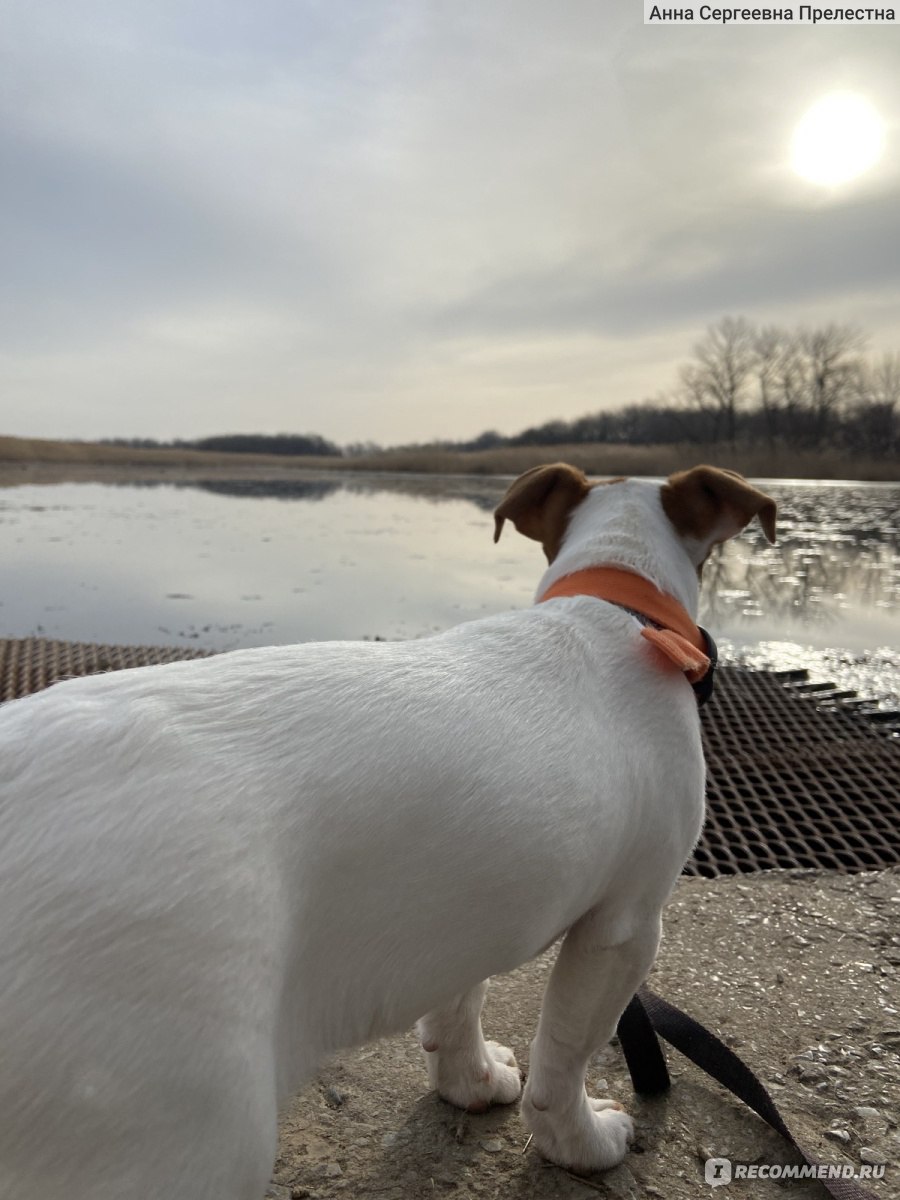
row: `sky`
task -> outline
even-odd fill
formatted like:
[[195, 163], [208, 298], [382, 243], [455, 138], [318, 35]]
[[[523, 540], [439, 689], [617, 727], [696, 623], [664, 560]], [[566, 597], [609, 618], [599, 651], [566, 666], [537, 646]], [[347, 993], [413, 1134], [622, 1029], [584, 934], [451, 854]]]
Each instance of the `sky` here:
[[[254, 0], [5, 0], [0, 18], [0, 434], [68, 438], [130, 437], [187, 438], [225, 432], [317, 432], [342, 444], [466, 438], [622, 406], [667, 390], [706, 326], [727, 314], [783, 324], [851, 323], [868, 333], [872, 352], [900, 350], [900, 26], [644, 26], [642, 0]], [[790, 165], [791, 132], [810, 105], [836, 89], [862, 94], [884, 118], [885, 151], [880, 163], [851, 183], [827, 187], [799, 178]]]

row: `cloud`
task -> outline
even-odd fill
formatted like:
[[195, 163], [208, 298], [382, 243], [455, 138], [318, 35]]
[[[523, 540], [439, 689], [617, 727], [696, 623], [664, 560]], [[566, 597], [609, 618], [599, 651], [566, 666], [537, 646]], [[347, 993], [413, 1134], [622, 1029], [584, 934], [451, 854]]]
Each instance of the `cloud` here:
[[10, 405], [4, 431], [41, 434], [190, 436], [225, 429], [315, 429], [340, 440], [462, 436], [625, 402], [661, 387], [704, 324], [727, 311], [801, 320], [827, 300], [841, 316], [878, 309], [885, 330], [900, 313], [900, 287], [890, 248], [899, 184], [888, 168], [828, 203], [787, 175], [784, 163], [791, 122], [827, 86], [864, 87], [896, 126], [900, 100], [888, 39], [878, 29], [656, 29], [642, 26], [640, 10], [576, 0], [557, 10], [533, 0], [445, 6], [400, 0], [337, 7], [318, 0], [134, 4], [12, 1], [0, 61], [0, 143], [9, 182], [0, 210], [0, 233], [11, 250], [0, 279], [0, 374]]
[[771, 301], [796, 304], [799, 313], [806, 302], [831, 299], [839, 305], [845, 295], [861, 290], [900, 297], [900, 260], [885, 251], [895, 237], [897, 196], [891, 193], [854, 206], [840, 206], [812, 213], [799, 210], [761, 210], [733, 214], [714, 229], [701, 222], [678, 230], [667, 229], [648, 236], [639, 258], [610, 270], [603, 261], [570, 260], [549, 270], [505, 278], [436, 314], [435, 330], [452, 335], [479, 332], [515, 336], [544, 331], [630, 336], [682, 324], [689, 318], [702, 325], [724, 313], [764, 314]]

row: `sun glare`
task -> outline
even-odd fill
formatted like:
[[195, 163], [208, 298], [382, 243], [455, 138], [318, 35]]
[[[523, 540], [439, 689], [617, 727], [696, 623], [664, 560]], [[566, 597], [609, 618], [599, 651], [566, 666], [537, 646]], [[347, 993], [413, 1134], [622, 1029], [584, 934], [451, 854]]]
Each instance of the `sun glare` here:
[[851, 92], [834, 92], [823, 97], [808, 110], [795, 127], [792, 143], [792, 165], [796, 173], [810, 182], [824, 186], [835, 186], [852, 180], [873, 166], [880, 159], [884, 145], [884, 123], [875, 108], [861, 96]]

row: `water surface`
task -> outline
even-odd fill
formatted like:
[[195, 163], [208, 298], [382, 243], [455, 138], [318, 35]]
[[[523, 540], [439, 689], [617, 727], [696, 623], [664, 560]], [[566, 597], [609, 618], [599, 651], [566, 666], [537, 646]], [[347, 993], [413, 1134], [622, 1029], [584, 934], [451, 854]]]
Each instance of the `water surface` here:
[[[36, 635], [72, 640], [128, 644], [175, 644], [217, 649], [324, 638], [417, 637], [468, 619], [529, 604], [544, 565], [540, 549], [508, 527], [495, 547], [491, 512], [509, 481], [502, 479], [326, 475], [285, 482], [128, 485], [77, 483], [13, 487], [0, 491], [0, 637]], [[713, 556], [705, 569], [701, 618], [729, 654], [760, 665], [807, 665], [884, 696], [897, 689], [900, 580], [899, 487], [893, 484], [779, 482], [763, 485], [779, 502], [779, 541], [770, 548], [756, 524]]]

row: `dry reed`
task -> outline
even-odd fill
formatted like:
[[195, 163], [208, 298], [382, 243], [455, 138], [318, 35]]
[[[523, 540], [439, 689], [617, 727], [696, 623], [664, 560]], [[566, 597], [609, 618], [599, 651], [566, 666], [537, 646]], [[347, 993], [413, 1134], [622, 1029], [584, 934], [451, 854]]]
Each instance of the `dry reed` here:
[[732, 469], [750, 477], [847, 479], [900, 481], [900, 464], [894, 459], [877, 459], [843, 454], [838, 451], [803, 451], [690, 444], [651, 446], [588, 444], [500, 448], [478, 451], [457, 451], [437, 446], [389, 450], [358, 457], [289, 456], [268, 454], [234, 454], [183, 449], [145, 449], [80, 442], [0, 437], [0, 464], [22, 468], [40, 464], [87, 469], [91, 467], [180, 469], [195, 471], [214, 470], [218, 475], [246, 467], [277, 468], [290, 474], [299, 469], [477, 475], [516, 475], [538, 464], [564, 460], [594, 475], [665, 475], [703, 461]]

